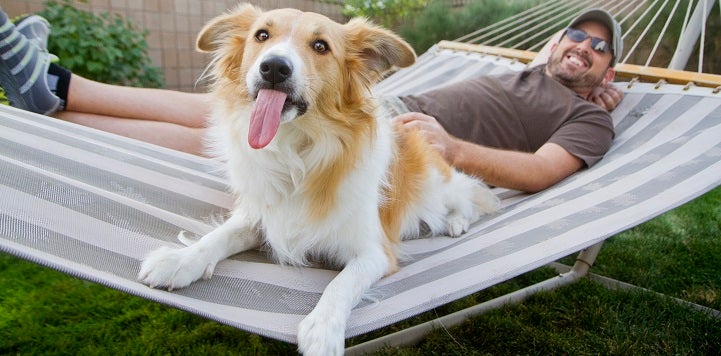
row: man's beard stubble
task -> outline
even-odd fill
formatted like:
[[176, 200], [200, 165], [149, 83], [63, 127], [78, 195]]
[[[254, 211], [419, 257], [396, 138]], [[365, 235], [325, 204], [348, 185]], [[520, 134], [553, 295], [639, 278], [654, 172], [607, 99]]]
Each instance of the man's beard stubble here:
[[[551, 77], [570, 89], [577, 92], [590, 91], [601, 84], [603, 80], [603, 76], [595, 77], [592, 73], [584, 72], [577, 74], [567, 73], [562, 70], [561, 64], [563, 60], [570, 51], [570, 50], [563, 53], [557, 51], [551, 55], [547, 64], [548, 71]], [[584, 56], [589, 63], [590, 61], [588, 58]]]

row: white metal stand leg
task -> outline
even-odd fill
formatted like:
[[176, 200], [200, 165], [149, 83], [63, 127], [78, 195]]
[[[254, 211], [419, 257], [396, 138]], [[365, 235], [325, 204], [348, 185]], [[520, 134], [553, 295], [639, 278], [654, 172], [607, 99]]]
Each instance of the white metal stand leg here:
[[361, 355], [375, 351], [385, 346], [395, 347], [415, 344], [419, 342], [429, 333], [435, 329], [451, 327], [460, 324], [473, 316], [508, 305], [518, 304], [537, 292], [548, 291], [573, 283], [586, 276], [599, 253], [604, 242], [600, 242], [581, 251], [577, 257], [575, 264], [570, 271], [514, 292], [488, 301], [400, 331], [360, 344], [345, 349], [345, 355]]

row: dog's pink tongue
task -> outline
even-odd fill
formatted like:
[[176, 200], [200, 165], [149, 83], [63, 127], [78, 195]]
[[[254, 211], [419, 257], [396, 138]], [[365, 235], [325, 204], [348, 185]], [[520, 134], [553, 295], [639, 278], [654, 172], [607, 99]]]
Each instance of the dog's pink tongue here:
[[251, 147], [257, 149], [263, 148], [271, 142], [278, 130], [280, 123], [281, 114], [287, 94], [276, 90], [263, 89], [259, 91], [251, 116], [248, 140]]

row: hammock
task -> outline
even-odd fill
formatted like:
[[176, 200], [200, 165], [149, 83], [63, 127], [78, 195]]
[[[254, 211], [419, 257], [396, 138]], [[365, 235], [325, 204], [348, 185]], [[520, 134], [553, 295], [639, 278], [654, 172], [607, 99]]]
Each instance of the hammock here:
[[[319, 268], [290, 268], [273, 264], [262, 251], [249, 251], [219, 263], [211, 280], [197, 282], [186, 288], [170, 292], [152, 289], [135, 280], [143, 255], [161, 246], [181, 246], [176, 234], [182, 230], [200, 236], [212, 229], [216, 218], [223, 216], [233, 204], [216, 162], [7, 107], [0, 108], [0, 250], [63, 272], [206, 317], [256, 334], [295, 343], [296, 325], [312, 310], [326, 285], [338, 272]], [[504, 202], [501, 212], [482, 218], [461, 238], [434, 237], [407, 242], [410, 258], [397, 273], [380, 280], [370, 292], [370, 299], [356, 306], [347, 324], [346, 337], [360, 335], [439, 306], [581, 251], [580, 262], [569, 273], [509, 296], [506, 300], [518, 300], [528, 293], [569, 283], [585, 275], [605, 239], [687, 202], [721, 184], [721, 95], [715, 87], [633, 82], [617, 84], [626, 92], [625, 100], [611, 113], [618, 134], [607, 156], [591, 169], [579, 172], [546, 191], [532, 195], [497, 189]], [[416, 93], [471, 76], [494, 74], [526, 68], [521, 60], [492, 55], [457, 48], [470, 44], [441, 43], [421, 56], [417, 64], [384, 80], [376, 89], [379, 96]], [[376, 345], [352, 348], [349, 352], [365, 352]], [[709, 76], [718, 85], [720, 76]]]

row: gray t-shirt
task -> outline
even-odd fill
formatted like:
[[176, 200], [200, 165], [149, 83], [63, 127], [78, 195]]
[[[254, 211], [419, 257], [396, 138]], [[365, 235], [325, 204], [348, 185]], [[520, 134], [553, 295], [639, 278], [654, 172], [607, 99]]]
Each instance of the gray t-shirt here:
[[547, 142], [556, 143], [573, 155], [583, 160], [588, 167], [600, 160], [609, 148], [614, 137], [612, 119], [607, 111], [583, 98], [545, 74], [545, 66], [541, 65], [521, 72], [474, 78], [420, 94], [400, 98], [410, 111], [420, 112], [435, 117], [444, 128], [455, 137], [489, 147], [527, 152], [534, 152]]

